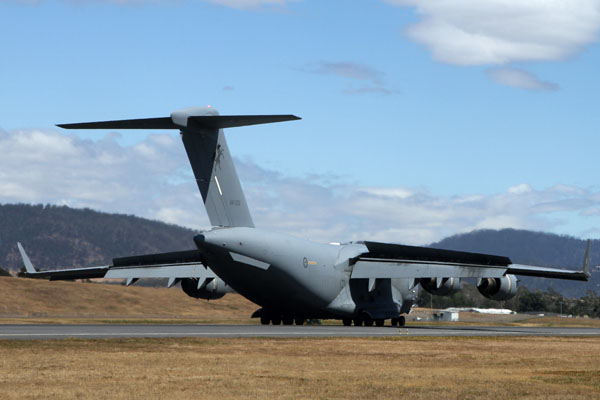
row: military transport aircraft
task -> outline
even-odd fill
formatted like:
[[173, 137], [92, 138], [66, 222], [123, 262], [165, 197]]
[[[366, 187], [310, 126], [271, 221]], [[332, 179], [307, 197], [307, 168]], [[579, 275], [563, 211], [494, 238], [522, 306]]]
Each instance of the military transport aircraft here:
[[300, 119], [293, 115], [222, 116], [212, 107], [199, 107], [175, 111], [168, 117], [68, 124], [57, 126], [68, 129], [174, 129], [179, 130], [212, 227], [192, 238], [196, 249], [187, 251], [136, 256], [114, 259], [112, 265], [86, 268], [38, 271], [33, 266], [22, 246], [18, 244], [26, 269], [26, 276], [54, 280], [88, 278], [125, 278], [128, 286], [140, 278], [168, 278], [169, 288], [179, 281], [185, 293], [195, 298], [214, 299], [234, 290], [261, 307], [252, 315], [265, 324], [303, 324], [307, 318], [341, 319], [345, 325], [382, 325], [390, 318], [392, 326], [403, 325], [420, 288], [437, 295], [449, 295], [461, 289], [461, 279], [476, 278], [478, 291], [489, 299], [505, 300], [515, 296], [517, 289], [517, 275], [587, 281], [589, 277], [589, 240], [582, 270], [577, 271], [513, 264], [508, 257], [365, 241], [336, 244], [321, 244], [271, 231], [255, 228], [223, 132], [223, 128], [295, 120]]

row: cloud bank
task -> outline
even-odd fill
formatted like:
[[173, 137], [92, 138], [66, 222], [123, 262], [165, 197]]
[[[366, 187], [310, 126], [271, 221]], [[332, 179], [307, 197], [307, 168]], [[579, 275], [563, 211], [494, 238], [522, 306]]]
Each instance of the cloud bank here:
[[[493, 195], [439, 196], [425, 190], [406, 187], [363, 187], [339, 182], [337, 178], [328, 176], [290, 177], [261, 167], [249, 159], [237, 159], [236, 163], [256, 226], [321, 241], [374, 240], [412, 244], [430, 243], [452, 234], [485, 228], [498, 229], [507, 227], [551, 231], [565, 227], [564, 213], [573, 213], [589, 219], [599, 218], [600, 193], [572, 186], [558, 185], [538, 191], [526, 184], [516, 185]], [[199, 229], [207, 228], [209, 224], [182, 145], [177, 135], [153, 135], [133, 146], [122, 146], [117, 143], [118, 134], [109, 134], [97, 142], [51, 131], [30, 130], [6, 132], [0, 132], [0, 192], [0, 203], [48, 203], [91, 208], [103, 211], [131, 214]]]
[[562, 60], [574, 54], [584, 46], [596, 40], [600, 24], [600, 0], [568, 0], [558, 1], [536, 0], [525, 1], [515, 0], [489, 0], [485, 1], [471, 0], [440, 1], [436, 0], [386, 0], [391, 4], [414, 7], [422, 19], [408, 28], [407, 33], [410, 38], [428, 47], [436, 60], [457, 65], [478, 65], [501, 64], [524, 61], [553, 61]]
[[[597, 41], [600, 28], [600, 0], [560, 0], [556, 1], [538, 0], [523, 1], [517, 0], [384, 0], [389, 4], [412, 7], [420, 17], [419, 21], [406, 28], [406, 35], [411, 39], [427, 47], [431, 52], [434, 59], [445, 63], [464, 66], [477, 65], [504, 65], [512, 63], [560, 61], [573, 56], [587, 45]], [[527, 89], [539, 90], [539, 80], [531, 75], [527, 77], [506, 77], [496, 79], [492, 72], [491, 77], [498, 82]]]

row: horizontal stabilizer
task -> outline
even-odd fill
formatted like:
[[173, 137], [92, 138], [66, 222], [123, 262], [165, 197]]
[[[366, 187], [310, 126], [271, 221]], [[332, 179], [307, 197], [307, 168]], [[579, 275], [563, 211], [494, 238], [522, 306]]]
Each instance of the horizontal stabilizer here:
[[133, 119], [123, 120], [106, 121], [96, 122], [76, 123], [66, 124], [59, 124], [56, 126], [66, 129], [178, 129], [177, 125], [175, 125], [170, 117], [164, 117], [160, 118]]
[[223, 129], [233, 127], [237, 127], [262, 124], [288, 121], [295, 120], [299, 120], [300, 118], [294, 115], [288, 114], [286, 115], [249, 115], [227, 116], [193, 116], [188, 118], [188, 127], [203, 127], [217, 129]]
[[288, 114], [286, 115], [245, 115], [223, 116], [218, 115], [198, 116], [189, 116], [187, 119], [187, 126], [181, 125], [174, 123], [172, 117], [121, 120], [79, 123], [59, 124], [56, 126], [66, 129], [173, 129], [180, 129], [184, 128], [193, 129], [200, 129], [204, 128], [213, 129], [221, 129], [233, 127], [280, 122], [300, 119], [299, 117]]

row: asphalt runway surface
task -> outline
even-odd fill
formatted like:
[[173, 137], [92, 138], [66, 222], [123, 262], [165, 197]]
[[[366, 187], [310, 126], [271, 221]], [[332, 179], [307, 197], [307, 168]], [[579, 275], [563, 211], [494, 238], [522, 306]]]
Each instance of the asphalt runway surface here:
[[600, 336], [600, 328], [528, 327], [470, 326], [411, 326], [399, 328], [385, 327], [368, 327], [316, 325], [304, 326], [222, 325], [184, 324], [121, 324], [71, 325], [31, 324], [33, 325], [0, 325], [0, 340], [40, 340], [74, 338], [88, 339], [131, 338], [210, 337], [215, 338], [248, 337], [295, 338], [318, 337], [376, 337], [407, 336], [463, 336], [587, 336]]

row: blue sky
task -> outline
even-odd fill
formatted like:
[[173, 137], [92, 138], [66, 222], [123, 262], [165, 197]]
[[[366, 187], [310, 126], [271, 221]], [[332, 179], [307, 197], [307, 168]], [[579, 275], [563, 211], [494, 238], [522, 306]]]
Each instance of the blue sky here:
[[[295, 113], [302, 121], [229, 130], [228, 137], [257, 225], [324, 240], [373, 239], [421, 244], [471, 229], [513, 227], [549, 231], [577, 236], [600, 237], [600, 187], [597, 157], [600, 95], [599, 64], [600, 0], [577, 0], [560, 2], [503, 0], [477, 1], [391, 0], [385, 1], [219, 0], [209, 1], [1, 0], [0, 5], [0, 149], [5, 155], [0, 162], [0, 202], [45, 202], [134, 214], [200, 228], [208, 223], [193, 188], [185, 156], [173, 132], [76, 133], [59, 131], [55, 123], [163, 116], [178, 108], [211, 104], [223, 114]], [[119, 161], [107, 156], [119, 153]]]

